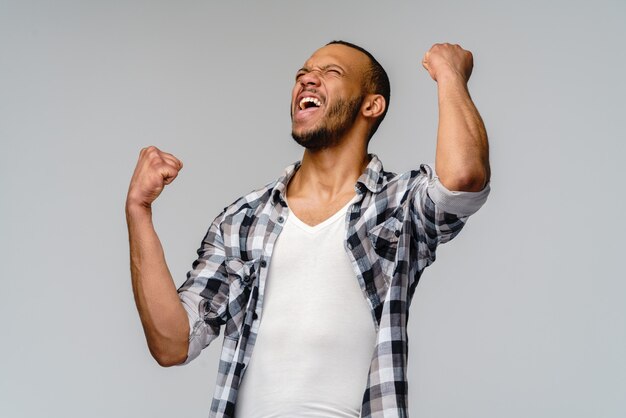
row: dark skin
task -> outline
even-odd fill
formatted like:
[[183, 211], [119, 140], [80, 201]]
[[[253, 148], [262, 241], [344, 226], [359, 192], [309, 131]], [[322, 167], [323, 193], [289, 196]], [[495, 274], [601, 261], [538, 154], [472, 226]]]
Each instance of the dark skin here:
[[[367, 133], [376, 119], [384, 110], [385, 102], [381, 95], [367, 94], [361, 104], [358, 118], [342, 137], [334, 141], [336, 145], [319, 150], [305, 149], [301, 166], [289, 183], [287, 189], [287, 196], [289, 207], [299, 219], [312, 226], [322, 222], [344, 206], [355, 196], [354, 184], [367, 165]], [[359, 51], [342, 45], [329, 45], [315, 52], [299, 72], [292, 94], [293, 130], [297, 132], [316, 128], [321, 123], [338, 123], [328, 120], [327, 111], [334, 102], [341, 100], [347, 101], [362, 94], [364, 72], [369, 66], [369, 59]], [[298, 98], [308, 89], [314, 89], [321, 98], [322, 105], [318, 108], [307, 111], [305, 116], [299, 117]]]
[[[369, 63], [367, 56], [352, 48], [337, 44], [326, 46], [315, 52], [298, 73], [292, 96], [292, 130], [297, 133], [318, 128], [326, 123], [334, 126], [343, 122], [335, 116], [329, 115], [327, 111], [332, 104], [363, 96], [356, 119], [327, 148], [305, 149], [301, 166], [289, 183], [287, 189], [288, 204], [299, 219], [310, 225], [315, 225], [325, 220], [345, 205], [355, 195], [354, 184], [367, 165], [367, 136], [376, 119], [383, 114], [386, 104], [382, 95], [362, 92], [364, 72]], [[129, 237], [132, 281], [134, 296], [150, 352], [161, 366], [171, 366], [185, 362], [188, 350], [189, 323], [164, 257], [163, 249], [152, 222], [152, 204], [166, 186], [174, 180], [182, 166], [182, 162], [172, 155], [152, 146], [142, 150], [128, 190], [126, 209]], [[438, 86], [439, 100], [439, 124], [436, 161], [437, 173], [443, 185], [454, 191], [480, 191], [489, 180], [488, 146], [486, 132], [481, 118], [469, 95], [467, 84], [473, 66], [471, 53], [456, 45], [436, 43], [425, 56], [422, 63]], [[313, 96], [321, 105], [313, 109], [300, 109], [300, 101], [306, 95]]]
[[[328, 120], [327, 111], [334, 100], [347, 99], [365, 95], [358, 116], [351, 128], [340, 138], [333, 141], [333, 146], [319, 150], [305, 149], [301, 166], [288, 185], [287, 194], [290, 208], [299, 219], [312, 226], [322, 222], [344, 206], [355, 195], [354, 184], [367, 165], [367, 133], [375, 121], [384, 111], [386, 104], [382, 95], [363, 93], [362, 86], [369, 60], [363, 53], [344, 45], [328, 45], [315, 52], [298, 73], [292, 96], [293, 131], [311, 130]], [[423, 64], [433, 79], [438, 82], [440, 112], [436, 163], [439, 179], [448, 189], [458, 191], [480, 191], [488, 181], [489, 173], [487, 138], [483, 123], [469, 95], [467, 85], [473, 65], [471, 53], [462, 49], [458, 45], [436, 44], [424, 56]], [[322, 105], [315, 109], [307, 109], [303, 117], [298, 118], [298, 101], [308, 89], [314, 89], [322, 100]]]

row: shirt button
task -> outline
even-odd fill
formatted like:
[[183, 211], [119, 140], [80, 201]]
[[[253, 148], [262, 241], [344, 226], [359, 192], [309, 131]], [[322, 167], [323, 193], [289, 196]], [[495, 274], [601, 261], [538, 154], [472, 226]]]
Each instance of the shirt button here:
[[244, 284], [249, 285], [251, 281], [251, 277], [249, 275], [245, 275], [247, 276], [244, 276], [242, 280]]
[[281, 216], [280, 215], [277, 219], [277, 220], [279, 223], [283, 223], [284, 222], [284, 218]]
[[263, 267], [266, 267], [267, 265], [267, 264], [265, 260], [262, 260], [260, 264], [262, 268]]
[[399, 230], [396, 230], [394, 233], [395, 236], [398, 237], [399, 237], [401, 233], [400, 232]]

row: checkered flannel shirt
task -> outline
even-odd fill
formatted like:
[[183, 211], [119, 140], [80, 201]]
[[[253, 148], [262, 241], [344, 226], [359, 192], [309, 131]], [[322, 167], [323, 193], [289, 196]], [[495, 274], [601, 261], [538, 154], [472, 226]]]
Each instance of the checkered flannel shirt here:
[[[489, 184], [480, 192], [450, 192], [442, 185], [429, 164], [399, 175], [384, 171], [381, 162], [375, 154], [369, 154], [370, 160], [364, 173], [358, 179], [354, 189], [359, 196], [348, 209], [345, 220], [347, 232], [344, 244], [363, 294], [369, 305], [377, 336], [362, 400], [361, 417], [408, 417], [407, 369], [408, 351], [407, 324], [411, 299], [423, 270], [434, 261], [437, 246], [450, 240], [460, 232], [468, 216], [478, 210], [485, 201], [489, 192]], [[189, 353], [184, 365], [190, 362], [225, 329], [216, 384], [209, 417], [234, 417], [238, 390], [250, 360], [259, 328], [268, 270], [274, 246], [288, 215], [285, 193], [288, 182], [300, 165], [298, 160], [284, 170], [283, 175], [275, 181], [238, 199], [215, 218], [201, 244], [197, 258], [178, 292], [190, 322]]]

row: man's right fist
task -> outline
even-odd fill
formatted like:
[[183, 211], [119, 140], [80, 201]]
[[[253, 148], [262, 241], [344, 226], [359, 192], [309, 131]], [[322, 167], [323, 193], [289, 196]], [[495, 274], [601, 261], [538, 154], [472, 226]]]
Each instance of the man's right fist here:
[[165, 186], [171, 183], [176, 177], [183, 166], [182, 162], [172, 155], [168, 153], [163, 152], [154, 146], [150, 146], [141, 150], [137, 165], [134, 171], [129, 187], [126, 204], [127, 206], [140, 205], [149, 208], [154, 200], [159, 196]]

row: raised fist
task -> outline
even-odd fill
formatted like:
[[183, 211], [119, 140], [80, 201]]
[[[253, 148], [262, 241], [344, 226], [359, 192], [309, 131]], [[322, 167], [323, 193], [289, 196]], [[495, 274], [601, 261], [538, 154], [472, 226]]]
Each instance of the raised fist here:
[[146, 207], [150, 207], [152, 203], [160, 194], [165, 186], [171, 183], [177, 176], [183, 165], [182, 162], [172, 155], [168, 153], [163, 152], [154, 146], [150, 146], [141, 150], [138, 161], [131, 180], [127, 197], [127, 205], [141, 205]]
[[463, 49], [457, 44], [442, 43], [444, 44], [434, 44], [429, 51], [425, 53], [422, 63], [424, 67], [435, 81], [439, 81], [448, 76], [454, 76], [461, 77], [466, 83], [469, 79], [473, 68], [473, 57], [471, 52]]

